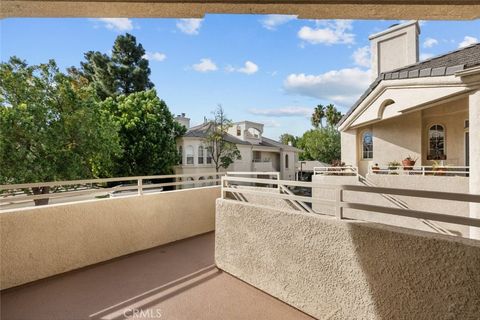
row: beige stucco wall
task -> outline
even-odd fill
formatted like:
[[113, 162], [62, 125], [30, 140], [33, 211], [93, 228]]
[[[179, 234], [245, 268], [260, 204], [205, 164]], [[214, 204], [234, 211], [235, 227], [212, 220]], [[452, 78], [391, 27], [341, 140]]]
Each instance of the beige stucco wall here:
[[387, 163], [395, 160], [400, 162], [409, 155], [415, 159], [420, 159], [421, 153], [421, 139], [422, 135], [421, 124], [421, 112], [415, 112], [400, 117], [387, 120], [377, 123], [373, 125], [374, 163], [378, 163], [385, 166]]
[[[403, 176], [375, 174], [368, 174], [367, 178], [377, 186], [384, 187], [431, 191], [448, 192], [469, 193], [469, 178], [457, 176]], [[465, 202], [409, 197], [399, 196], [394, 196], [407, 204], [410, 209], [434, 212], [459, 216], [469, 216], [469, 204]], [[437, 224], [456, 234], [469, 236], [468, 227], [464, 226], [448, 224], [447, 223], [435, 222]]]
[[220, 196], [220, 187], [202, 188], [126, 197], [14, 210], [2, 212], [0, 216], [1, 238], [1, 289], [7, 288], [93, 264], [127, 254], [214, 230], [215, 199]]
[[480, 242], [379, 225], [372, 223], [337, 220], [331, 217], [286, 211], [219, 199], [217, 203], [216, 220], [216, 263], [219, 268], [295, 307], [319, 319], [476, 319], [480, 313]]
[[[459, 192], [468, 193], [468, 178], [463, 177], [413, 176], [381, 175], [370, 174], [367, 176], [369, 183], [379, 187], [404, 188], [404, 189]], [[403, 227], [437, 233], [448, 231], [453, 234], [469, 237], [468, 227], [434, 221], [427, 221], [420, 219], [367, 211], [344, 208], [344, 216], [347, 218], [375, 222], [399, 227]], [[463, 216], [468, 216], [468, 203], [398, 196], [393, 196], [394, 199], [399, 200], [410, 209]], [[393, 201], [380, 194], [345, 191], [342, 199], [347, 202], [352, 202], [396, 208], [403, 208]], [[340, 186], [345, 185], [365, 185], [355, 176], [335, 176], [313, 175], [312, 182], [318, 185]], [[312, 196], [315, 199], [335, 200], [335, 191], [319, 187], [312, 187]], [[316, 213], [328, 215], [335, 215], [334, 206], [314, 203], [312, 207]]]
[[358, 146], [357, 133], [357, 129], [350, 129], [352, 130], [341, 131], [341, 160], [347, 165], [358, 166], [358, 161], [357, 161], [359, 154], [357, 147]]

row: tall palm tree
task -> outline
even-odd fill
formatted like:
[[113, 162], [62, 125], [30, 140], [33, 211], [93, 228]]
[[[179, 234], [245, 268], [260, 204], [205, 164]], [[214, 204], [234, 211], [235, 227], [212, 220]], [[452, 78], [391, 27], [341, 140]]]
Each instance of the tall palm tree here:
[[311, 121], [312, 125], [316, 128], [319, 128], [319, 125], [322, 129], [323, 128], [323, 124], [322, 122], [325, 117], [325, 107], [321, 104], [320, 104], [315, 107], [314, 111], [312, 114]]
[[326, 115], [326, 121], [329, 126], [333, 127], [339, 122], [342, 117], [342, 116], [341, 112], [338, 111], [333, 104], [330, 104], [326, 106], [325, 117]]

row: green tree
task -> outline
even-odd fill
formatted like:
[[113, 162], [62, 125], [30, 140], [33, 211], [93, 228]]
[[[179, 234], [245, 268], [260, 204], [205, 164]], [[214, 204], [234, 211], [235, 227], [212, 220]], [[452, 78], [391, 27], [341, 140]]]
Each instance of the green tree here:
[[315, 107], [313, 114], [312, 112], [311, 122], [313, 127], [316, 128], [322, 127], [323, 129], [323, 120], [325, 117], [325, 107], [321, 104], [320, 104]]
[[295, 147], [297, 146], [298, 137], [295, 136], [288, 133], [285, 133], [280, 136], [279, 141], [283, 144], [288, 145], [290, 142], [292, 146]]
[[81, 63], [81, 71], [86, 78], [91, 82], [99, 98], [103, 100], [108, 97], [114, 97], [121, 94], [127, 95], [136, 92], [144, 91], [155, 87], [149, 78], [151, 72], [148, 60], [144, 58], [145, 51], [142, 45], [138, 43], [133, 35], [127, 34], [118, 36], [113, 45], [111, 57], [97, 51], [89, 51], [84, 54], [85, 61]]
[[333, 127], [339, 122], [342, 117], [343, 116], [341, 112], [339, 112], [333, 104], [330, 104], [326, 106], [326, 108], [325, 115], [327, 123], [328, 126]]
[[229, 128], [233, 125], [231, 120], [227, 118], [222, 106], [220, 104], [213, 113], [213, 119], [209, 120], [208, 123], [207, 135], [205, 139], [205, 144], [215, 166], [216, 172], [218, 172], [220, 168], [226, 168], [236, 160], [241, 160], [241, 155], [235, 143], [230, 142], [225, 139]]
[[[106, 176], [110, 174], [113, 165], [112, 158], [121, 152], [116, 125], [108, 113], [101, 111], [85, 78], [62, 74], [52, 59], [46, 64], [31, 66], [13, 56], [8, 62], [0, 64], [0, 183], [23, 183], [78, 179], [83, 178]], [[48, 187], [32, 189], [34, 194], [44, 194], [50, 192]], [[44, 201], [36, 201], [36, 205], [48, 203], [48, 199]]]
[[175, 141], [177, 137], [185, 133], [185, 127], [175, 121], [165, 102], [157, 97], [156, 91], [152, 89], [145, 91], [133, 93], [129, 95], [121, 95], [115, 98], [108, 98], [101, 104], [103, 109], [109, 112], [120, 126], [119, 136], [123, 153], [115, 162], [115, 175], [124, 176], [153, 175], [171, 173], [173, 166], [177, 164], [179, 159]]
[[[117, 94], [117, 90], [114, 73], [114, 67], [109, 56], [97, 51], [87, 51], [84, 55], [86, 61], [81, 63], [81, 69], [80, 73], [90, 82], [100, 100], [104, 100], [108, 97], [112, 97]], [[70, 72], [73, 73], [79, 71], [76, 69], [71, 67]]]
[[132, 35], [127, 33], [127, 34], [118, 36], [115, 41], [112, 51], [113, 75], [114, 75], [117, 92], [127, 95], [131, 93], [138, 92], [153, 88], [153, 84], [149, 79], [150, 74], [149, 61], [145, 58], [144, 59], [145, 51], [143, 47], [139, 42], [137, 45], [136, 38]]
[[297, 147], [304, 151], [300, 154], [300, 160], [315, 160], [327, 163], [329, 163], [340, 158], [340, 134], [334, 127], [326, 127], [328, 128], [313, 129], [305, 132], [298, 142]]

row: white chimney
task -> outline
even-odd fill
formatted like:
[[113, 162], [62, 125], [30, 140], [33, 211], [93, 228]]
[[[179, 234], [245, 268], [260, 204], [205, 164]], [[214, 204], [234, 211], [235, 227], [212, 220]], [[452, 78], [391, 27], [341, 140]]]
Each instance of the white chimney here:
[[390, 71], [419, 62], [419, 49], [418, 38], [420, 31], [418, 21], [414, 20], [401, 24], [393, 25], [386, 30], [376, 34], [371, 35], [369, 39], [371, 43], [372, 73], [372, 80], [376, 79], [380, 73]]
[[177, 115], [175, 118], [176, 121], [187, 128], [188, 130], [190, 127], [190, 118], [187, 118], [185, 113], [180, 114], [182, 115]]

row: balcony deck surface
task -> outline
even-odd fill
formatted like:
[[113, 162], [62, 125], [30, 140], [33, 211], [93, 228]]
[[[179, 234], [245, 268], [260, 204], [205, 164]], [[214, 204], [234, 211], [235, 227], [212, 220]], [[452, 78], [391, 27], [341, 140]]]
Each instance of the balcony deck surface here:
[[209, 233], [133, 254], [18, 287], [1, 291], [1, 319], [41, 320], [112, 319], [189, 319], [312, 319], [312, 318], [263, 292], [216, 268], [214, 264], [214, 233]]

